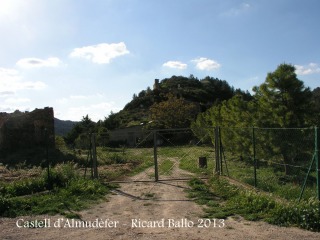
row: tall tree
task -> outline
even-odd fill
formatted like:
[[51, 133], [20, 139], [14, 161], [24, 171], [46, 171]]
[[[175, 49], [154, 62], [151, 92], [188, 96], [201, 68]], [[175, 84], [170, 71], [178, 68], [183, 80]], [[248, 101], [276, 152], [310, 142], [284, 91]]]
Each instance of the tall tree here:
[[[83, 135], [84, 136], [90, 133], [95, 131], [95, 126], [96, 124], [90, 119], [88, 115], [84, 116], [83, 115], [82, 121], [78, 123], [74, 125], [74, 126], [64, 139], [65, 139], [66, 143], [70, 144], [74, 144], [76, 139], [80, 139], [84, 139]], [[81, 138], [80, 137], [81, 135]]]
[[[232, 98], [224, 101], [220, 104], [215, 105], [205, 112], [198, 115], [196, 121], [192, 123], [192, 130], [201, 140], [205, 135], [209, 136], [214, 143], [214, 136], [212, 128], [213, 127], [219, 126], [221, 131], [222, 142], [226, 150], [229, 150], [242, 156], [250, 155], [251, 139], [251, 130], [249, 130], [254, 124], [256, 112], [255, 111], [255, 103], [252, 101], [248, 101], [244, 100], [244, 95], [238, 94]], [[207, 134], [203, 135], [203, 129], [207, 129]]]
[[[261, 127], [286, 128], [297, 128], [307, 126], [308, 122], [310, 118], [312, 94], [309, 88], [305, 87], [303, 81], [299, 80], [295, 72], [295, 66], [288, 64], [280, 64], [274, 72], [268, 73], [265, 82], [258, 87], [254, 87], [255, 94], [255, 98], [258, 104], [258, 109], [259, 115], [258, 124]], [[264, 146], [268, 146], [265, 152], [282, 155], [286, 174], [290, 174], [292, 169], [290, 165], [299, 160], [299, 153], [301, 153], [301, 144], [302, 134], [300, 130], [286, 129], [279, 129], [277, 130], [271, 130], [267, 131], [263, 134]]]
[[288, 64], [280, 64], [274, 72], [268, 73], [265, 82], [258, 87], [254, 87], [255, 97], [258, 103], [259, 107], [260, 119], [259, 124], [263, 127], [302, 127], [306, 124], [311, 107], [311, 92], [309, 88], [305, 87], [303, 81], [299, 80], [295, 72], [295, 66]]
[[111, 111], [108, 117], [106, 117], [103, 123], [104, 127], [110, 130], [112, 130], [119, 127], [119, 119], [117, 119], [117, 114], [116, 114]]
[[195, 117], [199, 111], [199, 107], [195, 104], [187, 101], [182, 98], [179, 98], [174, 95], [169, 93], [167, 96], [167, 100], [159, 103], [155, 103], [154, 105], [150, 107], [151, 119], [153, 122], [153, 127], [162, 128], [174, 128], [189, 127], [191, 122], [195, 119]]
[[312, 92], [312, 102], [313, 107], [312, 111], [313, 113], [310, 120], [311, 124], [315, 126], [320, 126], [320, 87], [316, 87]]
[[256, 147], [257, 153], [267, 159], [284, 162], [285, 170], [286, 174], [291, 174], [293, 169], [289, 167], [306, 158], [301, 142], [306, 133], [300, 129], [287, 129], [290, 128], [300, 128], [306, 126], [310, 126], [310, 113], [312, 109], [312, 97], [310, 89], [304, 86], [303, 82], [297, 78], [295, 71], [295, 67], [289, 64], [280, 64], [274, 72], [268, 73], [265, 82], [259, 86], [254, 88], [255, 95], [247, 100], [243, 95], [239, 94], [230, 99], [212, 107], [207, 111], [198, 116], [197, 120], [192, 125], [195, 133], [199, 135], [203, 135], [199, 129], [199, 126], [208, 124], [212, 126], [221, 126], [222, 138], [223, 143], [226, 149], [229, 147], [236, 153], [244, 156], [250, 155], [252, 150], [251, 133], [248, 128], [253, 126], [260, 127], [256, 133]]

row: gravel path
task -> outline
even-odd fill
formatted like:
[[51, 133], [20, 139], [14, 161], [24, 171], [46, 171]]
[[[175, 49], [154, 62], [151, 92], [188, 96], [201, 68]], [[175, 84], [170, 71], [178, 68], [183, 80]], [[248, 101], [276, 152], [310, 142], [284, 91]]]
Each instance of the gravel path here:
[[[151, 239], [155, 240], [160, 239], [266, 239], [320, 239], [320, 233], [315, 233], [295, 228], [284, 228], [275, 226], [262, 222], [252, 222], [244, 220], [240, 217], [234, 218], [230, 218], [224, 221], [211, 219], [201, 219], [203, 211], [201, 207], [186, 197], [185, 189], [188, 187], [186, 182], [180, 181], [157, 182], [121, 183], [120, 188], [116, 190], [102, 202], [89, 209], [80, 212], [83, 222], [78, 220], [66, 219], [61, 216], [35, 216], [21, 217], [13, 219], [0, 218], [1, 231], [0, 235], [0, 239], [22, 239], [26, 240], [49, 239], [87, 239]], [[46, 223], [46, 226], [39, 228], [31, 228], [17, 227], [17, 225], [29, 224], [38, 219], [38, 225]]]

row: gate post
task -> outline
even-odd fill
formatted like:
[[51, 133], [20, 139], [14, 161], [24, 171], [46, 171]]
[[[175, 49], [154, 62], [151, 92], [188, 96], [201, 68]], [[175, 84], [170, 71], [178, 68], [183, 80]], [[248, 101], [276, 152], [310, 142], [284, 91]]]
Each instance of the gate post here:
[[[319, 158], [318, 139], [318, 127], [315, 127], [315, 154], [316, 170], [316, 178], [317, 184], [316, 182], [317, 187], [316, 185], [317, 196], [318, 202], [320, 199], [320, 169]], [[320, 212], [320, 209], [319, 210]]]
[[153, 131], [154, 143], [154, 157], [155, 173], [155, 182], [157, 182], [159, 180], [158, 169], [157, 152], [157, 131], [155, 130]]

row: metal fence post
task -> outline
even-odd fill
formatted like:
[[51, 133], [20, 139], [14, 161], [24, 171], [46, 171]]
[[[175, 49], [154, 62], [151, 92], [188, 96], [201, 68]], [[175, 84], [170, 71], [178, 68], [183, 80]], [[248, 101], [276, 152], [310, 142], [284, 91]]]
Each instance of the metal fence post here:
[[252, 140], [253, 150], [253, 154], [254, 170], [254, 187], [257, 187], [257, 167], [256, 152], [255, 134], [255, 129], [256, 128], [252, 127]]
[[215, 173], [219, 175], [220, 175], [220, 146], [219, 131], [219, 127], [217, 127], [219, 126], [215, 127], [215, 154], [216, 164]]
[[320, 200], [320, 188], [319, 190], [320, 184], [320, 176], [319, 169], [320, 171], [319, 167], [320, 169], [319, 163], [318, 146], [318, 129], [319, 128], [315, 127], [315, 155], [316, 169], [316, 173], [317, 189], [317, 199]]
[[[317, 190], [318, 208], [318, 220], [320, 217], [320, 188], [319, 190], [320, 184], [320, 171], [318, 150], [318, 129], [319, 128], [315, 127], [315, 155], [314, 153], [316, 164], [316, 172]], [[319, 226], [318, 224], [317, 230], [319, 231]]]
[[159, 180], [158, 169], [157, 152], [157, 132], [156, 129], [153, 133], [154, 137], [154, 157], [155, 173], [155, 181], [157, 182]]
[[302, 189], [300, 193], [300, 195], [298, 201], [300, 202], [301, 199], [303, 195], [306, 185], [308, 178], [314, 162], [315, 158], [315, 152], [312, 158], [311, 163], [309, 167], [308, 171], [303, 184]]
[[219, 163], [220, 171], [220, 175], [223, 175], [223, 148], [221, 134], [221, 129], [222, 128], [218, 127], [219, 141], [219, 155], [220, 159]]

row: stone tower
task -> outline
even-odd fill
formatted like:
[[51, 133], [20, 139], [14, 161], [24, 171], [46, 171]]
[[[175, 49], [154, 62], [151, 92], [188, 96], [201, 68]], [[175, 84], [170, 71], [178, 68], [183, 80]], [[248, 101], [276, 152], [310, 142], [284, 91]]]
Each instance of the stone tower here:
[[155, 79], [154, 85], [153, 86], [153, 90], [159, 89], [159, 79]]

